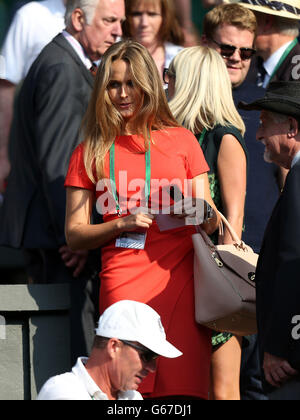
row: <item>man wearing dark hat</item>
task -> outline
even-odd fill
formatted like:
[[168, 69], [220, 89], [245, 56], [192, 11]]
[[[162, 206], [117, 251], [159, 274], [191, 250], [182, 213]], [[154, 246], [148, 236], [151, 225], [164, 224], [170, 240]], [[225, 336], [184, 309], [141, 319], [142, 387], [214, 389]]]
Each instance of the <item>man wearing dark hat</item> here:
[[257, 133], [257, 140], [262, 142], [265, 147], [264, 157], [267, 162], [274, 162], [289, 170], [285, 186], [272, 214], [266, 229], [256, 272], [258, 333], [261, 359], [266, 389], [271, 399], [300, 399], [300, 343], [297, 322], [300, 318], [300, 307], [299, 303], [300, 287], [299, 275], [300, 271], [300, 202], [299, 198], [300, 180], [300, 84], [296, 82], [272, 82], [263, 98], [249, 104], [239, 103], [241, 108], [247, 110], [261, 110], [261, 124]]

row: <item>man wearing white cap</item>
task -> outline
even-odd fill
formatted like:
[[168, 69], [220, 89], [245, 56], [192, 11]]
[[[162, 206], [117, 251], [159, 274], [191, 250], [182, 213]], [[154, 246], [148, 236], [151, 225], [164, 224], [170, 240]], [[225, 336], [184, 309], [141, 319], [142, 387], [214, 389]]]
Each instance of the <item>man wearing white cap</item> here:
[[166, 335], [159, 314], [149, 306], [143, 303], [126, 300], [122, 300], [108, 307], [100, 318], [92, 351], [90, 358], [79, 357], [71, 372], [56, 376], [49, 379], [42, 388], [37, 398], [39, 400], [139, 400], [143, 399], [141, 395], [137, 390], [141, 382], [148, 374], [156, 370], [156, 359], [160, 356], [175, 358], [183, 354], [166, 340]]

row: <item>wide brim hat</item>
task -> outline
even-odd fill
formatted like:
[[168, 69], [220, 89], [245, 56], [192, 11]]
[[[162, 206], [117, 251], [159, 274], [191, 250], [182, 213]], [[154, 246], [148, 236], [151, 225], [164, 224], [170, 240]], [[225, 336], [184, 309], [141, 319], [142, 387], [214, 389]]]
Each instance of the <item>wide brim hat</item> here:
[[237, 3], [242, 5], [254, 11], [278, 16], [283, 18], [287, 18], [291, 19], [300, 20], [300, 0], [284, 0], [283, 2], [267, 0], [225, 0], [224, 3]]
[[285, 82], [280, 81], [270, 83], [264, 97], [257, 100], [251, 103], [240, 102], [238, 105], [238, 108], [250, 111], [253, 110], [266, 110], [277, 113], [293, 117], [300, 121], [300, 83], [295, 81], [291, 81]]

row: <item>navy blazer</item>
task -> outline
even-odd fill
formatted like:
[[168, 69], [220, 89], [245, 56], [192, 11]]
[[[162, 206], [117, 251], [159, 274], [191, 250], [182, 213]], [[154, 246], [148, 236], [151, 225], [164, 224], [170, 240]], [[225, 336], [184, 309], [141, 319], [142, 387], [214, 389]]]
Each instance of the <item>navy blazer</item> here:
[[274, 76], [271, 82], [280, 81], [300, 81], [300, 45], [298, 42], [295, 47], [291, 51], [281, 65]]
[[299, 198], [300, 184], [300, 160], [291, 170], [287, 177], [285, 187], [274, 209], [266, 229], [256, 272], [257, 294], [257, 314], [259, 334], [259, 341], [261, 356], [266, 352], [285, 359], [296, 369], [300, 371], [300, 339], [295, 339], [300, 329], [293, 323], [293, 319], [296, 315], [300, 315], [300, 202]]
[[33, 64], [23, 84], [17, 100], [12, 132], [12, 152], [11, 159], [12, 169], [9, 177], [3, 205], [0, 212], [0, 245], [29, 248], [49, 248], [56, 249], [65, 243], [64, 227], [65, 219], [65, 196], [64, 181], [70, 157], [74, 149], [80, 141], [79, 131], [83, 117], [86, 111], [93, 86], [94, 79], [77, 54], [62, 34], [58, 34], [43, 50]]
[[[298, 42], [290, 52], [278, 69], [276, 73], [272, 79], [272, 82], [279, 81], [300, 81], [300, 45]], [[254, 57], [256, 58], [252, 59], [251, 65], [246, 79], [248, 82], [257, 84], [257, 73], [259, 68], [258, 63], [259, 57]]]

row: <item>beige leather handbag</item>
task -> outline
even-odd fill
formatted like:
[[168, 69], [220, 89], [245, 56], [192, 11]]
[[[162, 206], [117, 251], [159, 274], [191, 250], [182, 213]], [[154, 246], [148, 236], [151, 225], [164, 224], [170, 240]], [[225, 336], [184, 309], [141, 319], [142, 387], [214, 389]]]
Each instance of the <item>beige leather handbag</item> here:
[[194, 275], [195, 297], [195, 314], [196, 322], [220, 332], [229, 332], [242, 336], [257, 333], [256, 316], [256, 302], [255, 273], [258, 256], [252, 249], [241, 241], [224, 216], [220, 213], [221, 219], [232, 236], [234, 243], [229, 245], [214, 245], [208, 236], [201, 227], [197, 228], [198, 233], [192, 236], [194, 247]]

